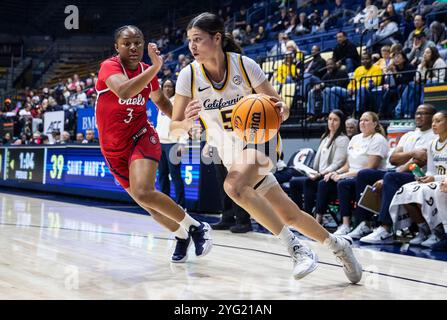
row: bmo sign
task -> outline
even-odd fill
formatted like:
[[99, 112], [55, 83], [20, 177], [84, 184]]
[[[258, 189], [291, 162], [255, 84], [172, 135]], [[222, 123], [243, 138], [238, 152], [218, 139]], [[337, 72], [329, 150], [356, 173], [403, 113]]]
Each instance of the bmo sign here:
[[86, 131], [87, 130], [94, 130], [96, 139], [98, 137], [98, 133], [96, 124], [95, 113], [94, 108], [86, 108], [82, 109], [78, 109], [77, 112], [77, 133], [81, 133], [82, 132], [85, 137]]

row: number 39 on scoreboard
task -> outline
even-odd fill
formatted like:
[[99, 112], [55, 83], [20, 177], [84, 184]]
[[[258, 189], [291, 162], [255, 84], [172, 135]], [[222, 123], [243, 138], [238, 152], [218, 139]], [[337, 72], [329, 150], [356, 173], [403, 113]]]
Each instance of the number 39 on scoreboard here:
[[64, 166], [64, 157], [63, 155], [59, 155], [53, 154], [50, 159], [52, 166], [52, 168], [50, 172], [50, 178], [59, 180], [62, 178], [62, 174]]

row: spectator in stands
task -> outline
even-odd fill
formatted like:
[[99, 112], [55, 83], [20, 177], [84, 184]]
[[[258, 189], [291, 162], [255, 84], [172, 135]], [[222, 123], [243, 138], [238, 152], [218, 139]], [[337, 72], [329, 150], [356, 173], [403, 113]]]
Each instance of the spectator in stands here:
[[440, 57], [438, 50], [435, 46], [430, 46], [425, 49], [423, 56], [422, 62], [418, 66], [417, 70], [420, 74], [423, 80], [424, 79], [427, 84], [431, 84], [444, 83], [447, 66], [446, 62]]
[[254, 39], [256, 35], [253, 31], [252, 26], [249, 24], [247, 24], [245, 30], [245, 35], [243, 41], [243, 46], [244, 46], [248, 45], [252, 43], [252, 39]]
[[314, 45], [311, 50], [311, 55], [312, 59], [307, 65], [305, 68], [305, 73], [308, 73], [313, 75], [319, 78], [323, 77], [326, 73], [326, 62], [321, 56], [320, 51], [320, 47], [316, 45]]
[[433, 42], [438, 50], [441, 57], [445, 60], [447, 60], [447, 31], [445, 25], [437, 21], [435, 21], [431, 23], [430, 28], [430, 35], [429, 40]]
[[[318, 188], [318, 183], [327, 173], [335, 171], [341, 168], [346, 161], [347, 155], [347, 148], [349, 143], [349, 139], [345, 134], [345, 117], [342, 111], [338, 110], [333, 110], [329, 115], [326, 129], [324, 134], [322, 135], [319, 147], [314, 160], [313, 169], [317, 172], [304, 177], [295, 177], [290, 180], [290, 192], [292, 200], [301, 208], [308, 213], [312, 213], [315, 203], [316, 196]], [[316, 218], [319, 223], [322, 224], [322, 216], [317, 214]], [[304, 207], [303, 204], [303, 195], [304, 197]]]
[[98, 141], [95, 137], [95, 135], [94, 130], [90, 129], [86, 130], [86, 139], [88, 142], [88, 144], [97, 144], [98, 142]]
[[41, 144], [46, 145], [50, 144], [50, 142], [48, 136], [44, 134], [42, 134], [41, 137]]
[[289, 36], [293, 35], [298, 24], [298, 19], [299, 19], [297, 15], [295, 14], [291, 17], [290, 18], [290, 22], [287, 28], [287, 29], [283, 32]]
[[9, 132], [7, 132], [3, 135], [2, 144], [6, 146], [11, 144], [12, 140], [11, 133]]
[[[307, 100], [308, 93], [314, 85], [320, 82], [320, 78], [315, 74], [324, 71], [325, 66], [325, 61], [321, 57], [319, 51], [320, 51], [318, 46], [314, 46], [312, 49], [312, 56], [316, 57], [315, 64], [312, 63], [313, 58], [309, 69], [309, 65], [307, 65], [304, 71], [302, 79], [303, 85], [298, 88], [301, 95]], [[288, 44], [292, 42], [297, 49], [298, 50], [297, 57], [298, 66], [301, 70], [303, 63], [304, 57], [302, 52], [298, 48], [293, 40], [289, 40]], [[320, 69], [317, 68], [322, 65], [321, 71], [319, 72]], [[313, 72], [307, 72], [311, 70]], [[304, 92], [300, 92], [304, 90]]]
[[42, 101], [42, 104], [37, 104], [33, 107], [31, 111], [31, 116], [32, 114], [33, 119], [42, 119], [43, 112], [42, 107], [43, 101], [46, 101], [47, 104], [49, 100], [45, 99]]
[[[189, 136], [184, 136], [179, 140], [171, 138], [169, 134], [171, 120], [169, 116], [159, 111], [157, 119], [157, 125], [156, 129], [159, 136], [162, 151], [158, 169], [160, 190], [167, 195], [170, 196], [171, 185], [169, 176], [171, 177], [175, 187], [176, 203], [180, 205], [183, 209], [185, 206], [185, 188], [183, 180], [181, 176], [181, 154], [185, 152], [185, 146]], [[164, 95], [174, 103], [175, 85], [174, 81], [167, 79], [162, 84], [162, 88]]]
[[235, 29], [245, 30], [247, 23], [247, 11], [245, 7], [245, 6], [242, 5], [238, 13], [236, 13], [235, 17], [235, 21], [234, 26], [235, 24]]
[[60, 131], [59, 129], [54, 129], [52, 132], [52, 136], [53, 140], [52, 144], [59, 144], [61, 140]]
[[346, 121], [346, 134], [349, 139], [358, 134], [358, 120], [354, 118], [348, 118]]
[[348, 18], [354, 15], [354, 11], [349, 9], [348, 10], [346, 6], [343, 2], [343, 0], [335, 0], [335, 7], [332, 12], [332, 16], [337, 19], [337, 26], [339, 27], [343, 27], [344, 23], [348, 21]]
[[183, 54], [179, 54], [178, 58], [178, 62], [175, 68], [175, 73], [177, 77], [178, 75], [178, 74], [181, 70], [183, 68], [183, 64], [186, 58], [187, 57]]
[[279, 17], [277, 17], [273, 18], [274, 24], [273, 22], [272, 28], [271, 30], [275, 32], [280, 32], [286, 30], [289, 24], [290, 23], [288, 14], [287, 13], [287, 9], [284, 7], [280, 9], [280, 13]]
[[362, 66], [358, 67], [355, 71], [352, 79], [347, 88], [351, 96], [354, 92], [356, 96], [356, 111], [360, 112], [367, 108], [371, 108], [372, 110], [376, 110], [376, 93], [377, 87], [381, 85], [382, 81], [382, 71], [380, 67], [372, 64], [371, 54], [367, 53], [362, 53]]
[[308, 19], [311, 33], [314, 33], [318, 31], [322, 21], [322, 19], [318, 10], [315, 10], [314, 12], [309, 15]]
[[66, 144], [71, 143], [71, 137], [69, 132], [67, 131], [63, 131], [61, 135], [60, 144]]
[[389, 73], [389, 68], [392, 64], [392, 60], [391, 55], [390, 46], [386, 45], [381, 48], [381, 58], [374, 64], [377, 65], [381, 68], [383, 74]]
[[[395, 172], [388, 172], [380, 170], [369, 169], [361, 170], [358, 175], [357, 180], [357, 185], [360, 190], [365, 188], [368, 185], [372, 185], [381, 196], [381, 202], [378, 222], [380, 226], [370, 234], [361, 238], [361, 242], [373, 244], [393, 244], [393, 225], [389, 211], [389, 208], [394, 195], [402, 185], [414, 181], [415, 179], [413, 174], [408, 167], [410, 163], [417, 163], [421, 168], [425, 168], [427, 157], [427, 152], [432, 142], [436, 137], [431, 127], [432, 123], [432, 117], [436, 113], [436, 109], [432, 105], [424, 104], [418, 107], [415, 118], [416, 130], [407, 133], [401, 137], [397, 145], [389, 159], [390, 164], [397, 167]], [[373, 227], [371, 214], [365, 210], [358, 207], [355, 214], [358, 218], [370, 231]]]
[[[347, 153], [348, 157], [346, 162], [341, 169], [326, 174], [324, 178], [319, 184], [316, 214], [324, 215], [326, 212], [330, 195], [338, 191], [338, 197], [340, 204], [340, 212], [343, 218], [343, 223], [334, 234], [340, 235], [347, 234], [351, 235], [350, 230], [352, 201], [359, 201], [360, 195], [355, 189], [358, 172], [363, 169], [371, 168], [374, 169], [385, 169], [386, 159], [388, 152], [388, 143], [385, 137], [384, 128], [380, 125], [378, 115], [369, 111], [362, 114], [360, 121], [360, 129], [361, 133], [353, 137], [349, 144]], [[357, 228], [352, 231], [352, 235], [357, 235]]]
[[380, 23], [379, 28], [373, 35], [371, 39], [368, 41], [367, 46], [369, 48], [371, 47], [373, 52], [377, 52], [381, 46], [387, 45], [391, 45], [398, 42], [395, 36], [399, 31], [398, 24], [388, 17], [385, 17], [383, 21]]
[[162, 78], [161, 76], [162, 82], [168, 80], [172, 79], [174, 76], [171, 69], [168, 66], [164, 66], [162, 69]]
[[41, 143], [41, 133], [38, 131], [37, 131], [33, 133], [32, 138], [33, 139], [31, 139], [29, 144], [34, 145], [40, 145]]
[[281, 84], [292, 83], [296, 81], [297, 77], [297, 70], [296, 63], [293, 52], [290, 51], [285, 54], [283, 62], [281, 63], [280, 64], [275, 72], [274, 78], [275, 78], [277, 84]]
[[392, 45], [390, 49], [390, 54], [391, 58], [394, 58], [394, 55], [400, 52], [403, 52], [403, 48], [401, 44], [400, 43], [396, 43]]
[[419, 245], [430, 248], [441, 239], [445, 237], [445, 231], [443, 227], [438, 208], [434, 207], [434, 192], [438, 186], [435, 182], [440, 182], [446, 178], [447, 170], [447, 110], [443, 110], [438, 112], [434, 115], [432, 124], [433, 132], [439, 136], [433, 140], [427, 152], [427, 171], [424, 177], [416, 177], [416, 182], [407, 183], [400, 189], [395, 194], [389, 208], [391, 217], [395, 225], [396, 229], [402, 229], [410, 226], [412, 222], [417, 223], [419, 230], [418, 236], [411, 241], [410, 244]]
[[441, 0], [442, 1], [425, 1], [429, 3], [423, 5], [418, 8], [419, 9], [419, 13], [423, 16], [427, 16], [429, 14], [439, 21], [446, 21], [447, 19], [446, 12], [447, 8], [447, 4], [445, 1]]
[[30, 144], [30, 140], [29, 137], [31, 137], [27, 134], [24, 133], [21, 135], [21, 139], [20, 137], [21, 143], [19, 144], [24, 145], [28, 145]]
[[240, 29], [236, 28], [237, 29], [233, 29], [232, 34], [233, 37], [235, 41], [238, 45], [238, 46], [242, 47], [244, 39], [244, 37], [242, 31]]
[[366, 0], [363, 8], [359, 7], [356, 13], [357, 13], [354, 17], [349, 20], [349, 23], [358, 24], [362, 23], [363, 24], [368, 14], [369, 10], [367, 10], [368, 7], [373, 4], [373, 0]]
[[[430, 31], [425, 25], [425, 19], [422, 15], [418, 14], [414, 16], [414, 21], [413, 19], [414, 27], [415, 29], [410, 33], [406, 41], [405, 41], [403, 49], [404, 49], [404, 52], [408, 54], [413, 48], [414, 44], [414, 36], [418, 34], [424, 33], [425, 35], [429, 35]], [[410, 61], [412, 60], [409, 56]]]
[[433, 46], [434, 48], [435, 44], [431, 41], [427, 41], [427, 38], [425, 32], [421, 32], [419, 33], [415, 33], [413, 37], [413, 46], [411, 51], [407, 56], [411, 64], [415, 66], [418, 66], [422, 61], [423, 56], [426, 48]]
[[24, 108], [22, 108], [19, 112], [19, 121], [21, 121], [25, 119], [31, 119], [32, 117], [31, 111], [32, 109], [32, 104], [30, 103], [26, 103]]
[[395, 22], [398, 26], [400, 22], [400, 18], [399, 16], [396, 12], [395, 7], [390, 1], [387, 5], [383, 15], [382, 14], [382, 18], [386, 18], [394, 22]]
[[[415, 104], [418, 103], [422, 103], [424, 99], [423, 90], [423, 83], [432, 84], [445, 82], [445, 72], [446, 64], [439, 56], [439, 54], [435, 46], [426, 47], [423, 57], [423, 61], [419, 64], [416, 75], [415, 81], [409, 82], [402, 94], [400, 101], [396, 107], [396, 115], [403, 115], [404, 118], [410, 118], [414, 114]], [[434, 68], [443, 68], [445, 69], [431, 70]]]
[[164, 57], [164, 61], [165, 65], [167, 63], [173, 62], [174, 60], [174, 56], [172, 52], [167, 53]]
[[[413, 80], [415, 75], [415, 68], [409, 62], [404, 52], [399, 52], [394, 55], [393, 62], [389, 65], [388, 70], [391, 75], [386, 77], [385, 78], [383, 88], [383, 100], [380, 111], [381, 115], [386, 118], [390, 116], [396, 116], [398, 119], [403, 117], [402, 111], [407, 114], [413, 114], [409, 110], [413, 110], [412, 104], [414, 104], [414, 97], [409, 97], [407, 88]], [[400, 98], [393, 113], [391, 101], [397, 98]]]
[[79, 144], [86, 144], [89, 142], [84, 138], [84, 134], [81, 132], [80, 132], [76, 134], [76, 143]]
[[289, 37], [284, 33], [280, 32], [278, 35], [278, 41], [272, 48], [269, 52], [270, 57], [271, 56], [275, 56], [280, 55], [286, 53], [287, 49], [286, 48], [286, 44], [289, 40]]
[[327, 9], [326, 8], [323, 12], [322, 20], [319, 26], [317, 31], [322, 32], [324, 32], [328, 30], [336, 25], [336, 18], [335, 18], [330, 15], [330, 11]]
[[11, 99], [7, 98], [4, 100], [4, 104], [3, 104], [1, 112], [2, 112], [6, 113], [11, 111], [11, 105], [12, 107], [11, 102], [12, 102]]
[[309, 92], [308, 101], [307, 112], [310, 116], [306, 120], [311, 121], [315, 119], [316, 116], [315, 107], [317, 100], [317, 96], [321, 94], [322, 108], [321, 113], [323, 117], [329, 114], [330, 111], [340, 108], [340, 101], [346, 100], [349, 96], [348, 92], [346, 88], [349, 82], [348, 74], [344, 71], [339, 70], [334, 59], [329, 59], [326, 63], [326, 73], [322, 78], [320, 83], [315, 85], [313, 89]]
[[294, 40], [288, 40], [286, 43], [286, 52], [292, 52], [293, 55], [295, 59], [296, 63], [300, 63], [301, 61], [304, 57], [304, 55], [302, 51], [301, 52], [299, 48], [297, 45]]
[[253, 43], [257, 43], [262, 42], [265, 38], [266, 36], [264, 28], [261, 24], [258, 28], [258, 31], [256, 35], [253, 39], [250, 40], [252, 44]]
[[354, 71], [354, 69], [358, 67], [360, 63], [360, 59], [359, 55], [355, 46], [352, 42], [347, 39], [347, 34], [343, 31], [341, 31], [336, 34], [337, 44], [333, 50], [333, 58], [337, 62], [338, 67], [345, 66], [344, 68], [346, 68], [348, 73]]
[[75, 98], [76, 108], [83, 108], [87, 106], [87, 96], [85, 92], [83, 90], [80, 84], [76, 86], [76, 91]]
[[295, 29], [295, 34], [298, 35], [303, 35], [309, 33], [310, 33], [311, 28], [309, 22], [305, 13], [303, 12], [299, 14], [299, 19], [297, 25]]

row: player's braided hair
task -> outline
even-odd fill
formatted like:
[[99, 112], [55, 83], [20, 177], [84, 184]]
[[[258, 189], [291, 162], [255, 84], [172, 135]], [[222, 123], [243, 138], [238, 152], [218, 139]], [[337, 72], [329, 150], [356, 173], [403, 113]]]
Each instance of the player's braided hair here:
[[144, 36], [141, 30], [137, 27], [133, 25], [125, 25], [116, 29], [114, 33], [114, 38], [115, 42], [117, 42], [123, 31], [129, 29], [133, 31], [134, 33], [140, 35], [144, 40]]
[[194, 27], [208, 33], [213, 36], [219, 32], [222, 36], [222, 48], [224, 52], [230, 52], [241, 53], [242, 51], [241, 47], [236, 43], [233, 37], [230, 33], [226, 33], [224, 24], [222, 20], [216, 15], [208, 12], [204, 12], [192, 19], [188, 25], [186, 30], [189, 30]]

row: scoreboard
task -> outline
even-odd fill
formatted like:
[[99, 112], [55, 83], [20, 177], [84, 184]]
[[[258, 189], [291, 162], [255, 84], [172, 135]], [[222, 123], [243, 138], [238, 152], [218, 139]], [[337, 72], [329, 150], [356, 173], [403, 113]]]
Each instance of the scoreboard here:
[[[130, 199], [125, 191], [114, 178], [106, 164], [98, 146], [69, 145], [62, 146], [28, 147], [28, 146], [0, 148], [0, 185], [11, 186], [58, 192], [110, 199]], [[181, 172], [185, 187], [185, 198], [188, 209], [196, 207], [199, 199], [200, 165], [200, 147], [188, 147], [189, 152], [182, 156]], [[171, 197], [175, 198], [175, 192], [173, 184], [171, 184]], [[157, 178], [156, 187], [159, 190]]]
[[30, 182], [43, 183], [44, 157], [45, 150], [43, 149], [34, 148], [18, 149], [8, 148], [5, 155], [5, 180], [10, 180], [20, 182]]

